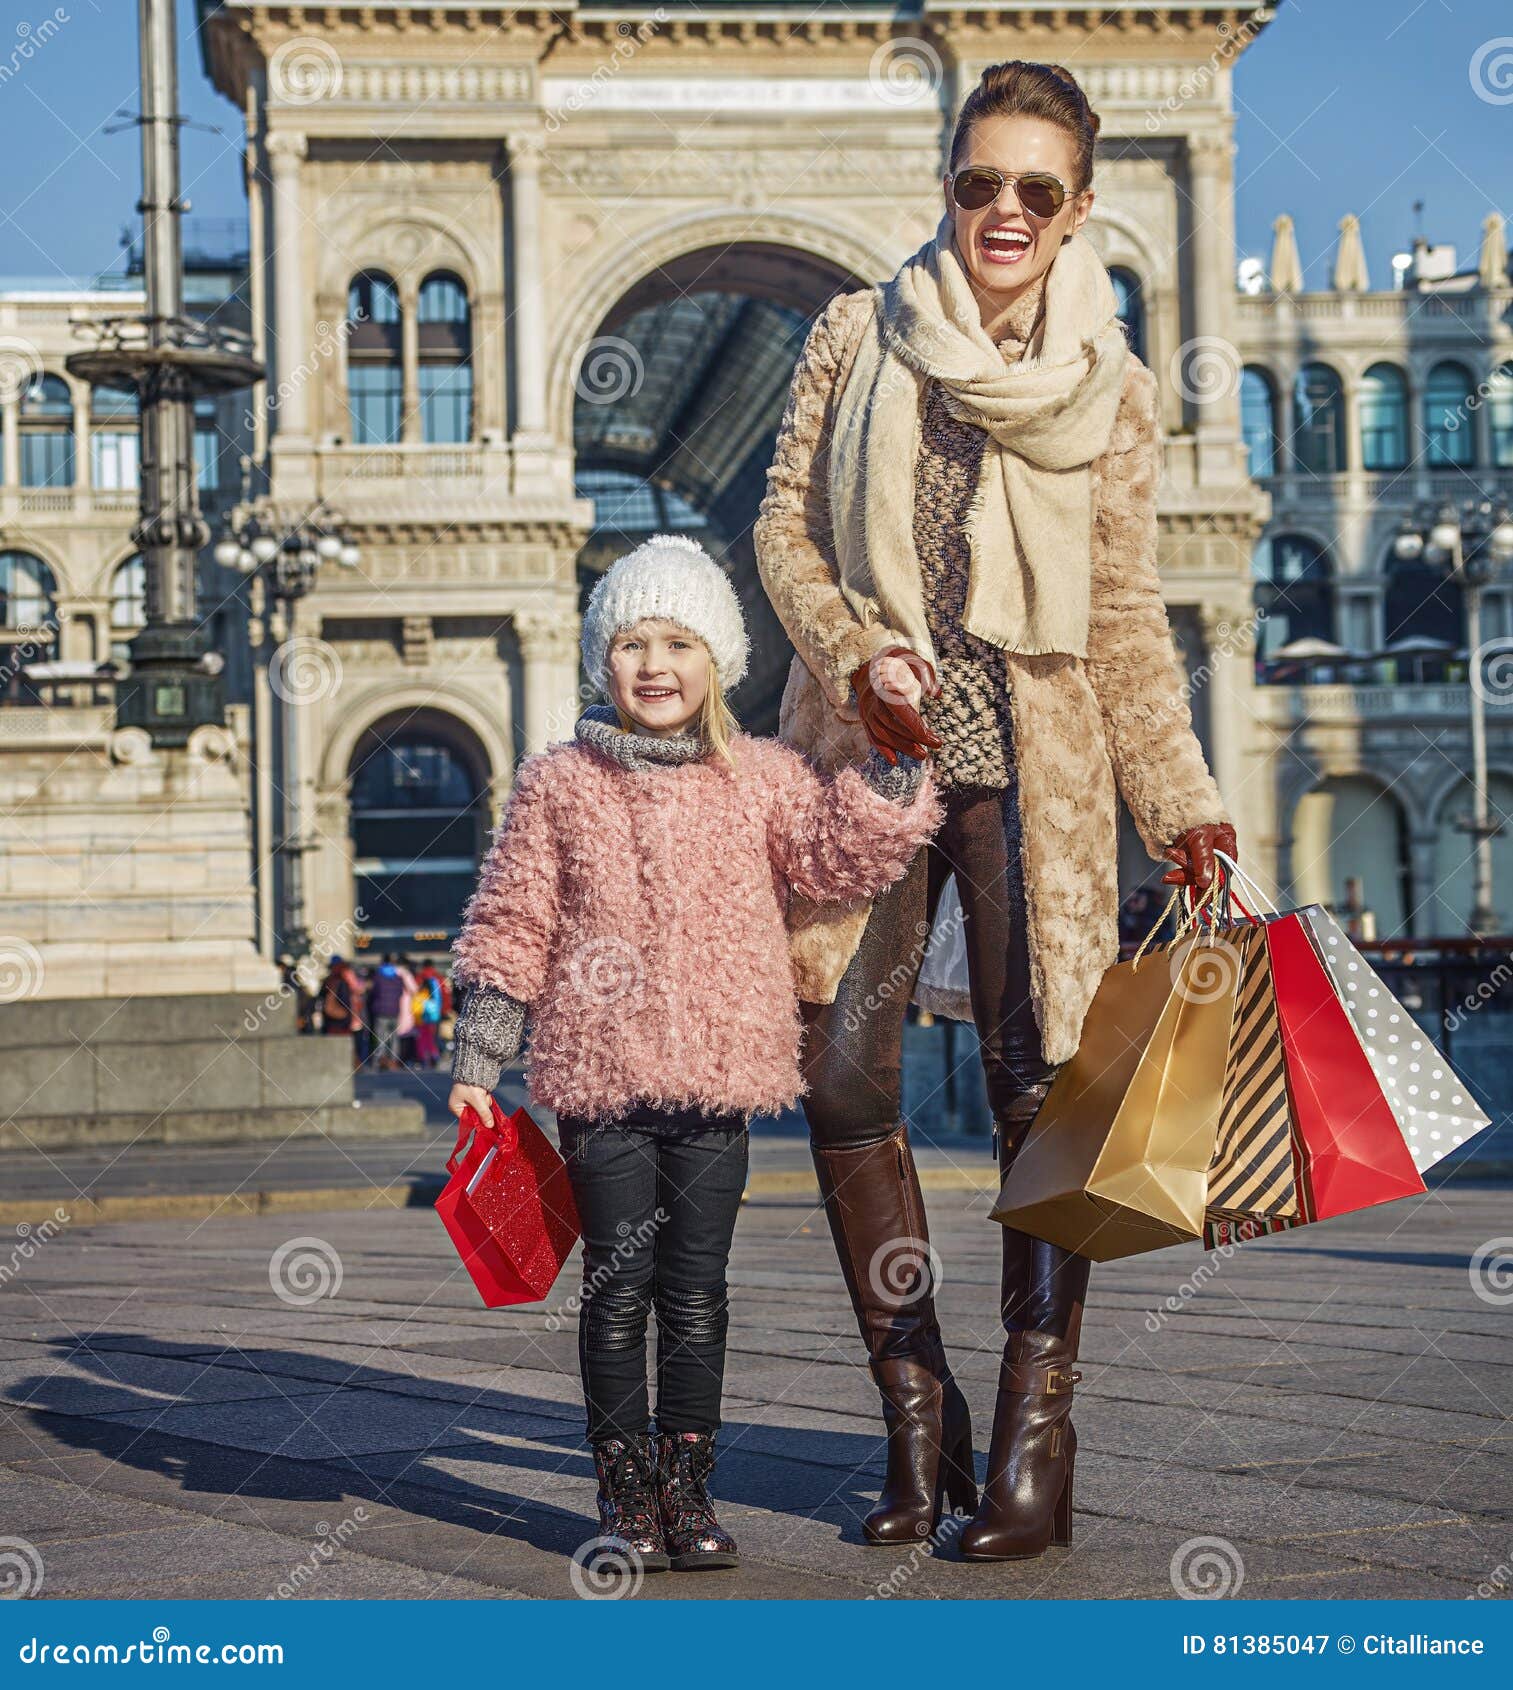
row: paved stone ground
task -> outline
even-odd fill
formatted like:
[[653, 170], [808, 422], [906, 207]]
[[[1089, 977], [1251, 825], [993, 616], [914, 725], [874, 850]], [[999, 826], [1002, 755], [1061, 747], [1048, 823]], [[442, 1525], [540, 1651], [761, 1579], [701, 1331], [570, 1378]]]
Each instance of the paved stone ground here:
[[[881, 1477], [880, 1425], [824, 1223], [807, 1198], [757, 1198], [744, 1210], [735, 1248], [727, 1424], [715, 1492], [747, 1558], [738, 1573], [647, 1577], [638, 1598], [862, 1597], [882, 1587], [904, 1597], [1171, 1597], [1173, 1559], [1194, 1537], [1221, 1537], [1217, 1563], [1246, 1596], [1465, 1597], [1491, 1582], [1507, 1592], [1513, 1560], [1513, 1305], [1491, 1277], [1478, 1296], [1467, 1265], [1480, 1244], [1513, 1234], [1509, 1187], [1462, 1186], [1209, 1258], [1194, 1245], [1096, 1268], [1084, 1345], [1075, 1547], [1026, 1563], [972, 1567], [939, 1553], [869, 1550], [857, 1528]], [[66, 1227], [21, 1258], [0, 1250], [0, 1533], [37, 1547], [46, 1597], [260, 1597], [294, 1586], [304, 1597], [570, 1597], [570, 1556], [593, 1535], [591, 1465], [581, 1445], [570, 1268], [546, 1307], [515, 1313], [482, 1310], [430, 1212], [384, 1211]], [[976, 1414], [980, 1466], [986, 1451], [995, 1367], [996, 1234], [980, 1193], [935, 1191], [930, 1198], [948, 1342]], [[293, 1237], [314, 1237], [341, 1262], [339, 1292], [297, 1307], [273, 1293], [269, 1260]]]

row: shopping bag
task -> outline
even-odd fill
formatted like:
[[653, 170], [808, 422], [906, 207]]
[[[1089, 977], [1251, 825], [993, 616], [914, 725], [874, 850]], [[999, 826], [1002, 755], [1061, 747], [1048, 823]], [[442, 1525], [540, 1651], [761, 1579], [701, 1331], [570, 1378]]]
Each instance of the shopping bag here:
[[1264, 926], [1236, 929], [1234, 942], [1240, 953], [1240, 979], [1236, 995], [1216, 1152], [1210, 1171], [1206, 1212], [1209, 1220], [1290, 1217], [1300, 1215], [1293, 1137], [1293, 1119], [1287, 1091], [1285, 1063]]
[[1330, 1218], [1426, 1190], [1380, 1084], [1298, 911], [1267, 920], [1265, 928], [1301, 1159], [1304, 1215], [1307, 1220]]
[[[1237, 1242], [1419, 1193], [1425, 1189], [1385, 1095], [1315, 943], [1313, 920], [1326, 912], [1312, 905], [1284, 914], [1273, 907], [1259, 916], [1265, 931], [1286, 1074], [1299, 1205], [1298, 1215], [1210, 1216], [1203, 1232], [1208, 1247]], [[1230, 856], [1216, 852], [1226, 883], [1243, 886], [1262, 912], [1268, 902]]]
[[953, 872], [942, 887], [912, 999], [915, 1005], [932, 1013], [971, 1023], [974, 1019], [970, 995], [970, 982], [963, 912]]
[[1432, 1044], [1329, 912], [1315, 905], [1300, 911], [1397, 1122], [1418, 1173], [1422, 1175], [1445, 1156], [1490, 1125], [1490, 1119], [1437, 1048]]
[[460, 1118], [457, 1144], [447, 1164], [451, 1177], [434, 1205], [485, 1305], [492, 1308], [541, 1300], [547, 1295], [580, 1235], [579, 1221], [563, 1159], [523, 1108], [506, 1120], [497, 1101], [491, 1098], [492, 1121], [486, 1123], [469, 1107]]
[[1200, 1238], [1205, 1222], [1207, 1178], [1216, 1145], [1240, 957], [1228, 930], [1216, 935], [1183, 936], [1107, 969], [1088, 1009], [1078, 1050], [1059, 1070], [1005, 1178], [992, 1217], [1002, 1223], [1101, 1261]]

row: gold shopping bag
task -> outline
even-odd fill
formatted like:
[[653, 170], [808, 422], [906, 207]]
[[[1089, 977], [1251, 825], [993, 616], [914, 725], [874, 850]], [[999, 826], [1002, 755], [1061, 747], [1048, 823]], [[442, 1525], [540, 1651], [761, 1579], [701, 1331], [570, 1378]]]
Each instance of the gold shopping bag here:
[[1097, 1260], [1108, 1260], [1202, 1237], [1209, 1169], [1214, 1157], [1225, 1082], [1233, 1008], [1240, 975], [1242, 926], [1177, 939], [1107, 970], [1088, 1010], [1078, 1051], [1059, 1071], [1003, 1184], [991, 1218]]

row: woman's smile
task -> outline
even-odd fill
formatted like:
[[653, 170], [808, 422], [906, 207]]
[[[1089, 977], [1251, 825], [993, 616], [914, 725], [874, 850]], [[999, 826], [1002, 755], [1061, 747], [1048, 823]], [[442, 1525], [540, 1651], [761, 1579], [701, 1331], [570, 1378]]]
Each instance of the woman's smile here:
[[1008, 225], [984, 226], [978, 237], [978, 248], [989, 263], [1001, 266], [1014, 266], [1024, 261], [1034, 248], [1034, 235], [1022, 229]]

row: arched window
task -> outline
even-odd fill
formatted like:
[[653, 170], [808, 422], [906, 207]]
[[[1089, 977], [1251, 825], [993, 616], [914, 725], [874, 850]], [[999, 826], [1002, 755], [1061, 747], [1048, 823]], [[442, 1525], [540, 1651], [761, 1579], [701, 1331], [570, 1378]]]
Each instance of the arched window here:
[[139, 459], [138, 400], [135, 391], [96, 385], [91, 391], [91, 471], [94, 488], [105, 490], [135, 491], [140, 480]]
[[1315, 362], [1303, 366], [1295, 380], [1293, 394], [1293, 448], [1298, 470], [1305, 474], [1328, 475], [1343, 473], [1346, 463], [1345, 407], [1340, 379], [1329, 366]]
[[1402, 371], [1389, 364], [1379, 363], [1369, 368], [1362, 378], [1360, 392], [1360, 423], [1363, 468], [1368, 471], [1396, 471], [1407, 464], [1407, 387]]
[[1145, 316], [1141, 284], [1137, 275], [1131, 270], [1115, 266], [1108, 271], [1118, 301], [1117, 314], [1124, 324], [1131, 349], [1142, 361], [1146, 361], [1145, 350]]
[[1445, 361], [1431, 368], [1424, 390], [1422, 424], [1425, 441], [1425, 458], [1430, 467], [1469, 467], [1474, 461], [1475, 451], [1470, 400], [1472, 383], [1469, 371], [1461, 364]]
[[22, 394], [20, 405], [21, 481], [23, 487], [71, 487], [75, 480], [73, 403], [67, 383], [55, 374], [40, 374]]
[[1333, 570], [1327, 551], [1307, 536], [1286, 533], [1261, 539], [1253, 558], [1254, 596], [1258, 610], [1263, 611], [1257, 647], [1258, 678], [1271, 680], [1278, 649], [1304, 637], [1332, 641], [1335, 637]]
[[350, 808], [357, 904], [363, 929], [371, 935], [409, 943], [419, 931], [456, 933], [464, 904], [472, 890], [484, 841], [485, 808], [479, 770], [446, 726], [416, 725], [413, 713], [402, 724], [380, 724], [365, 738], [353, 760]]
[[1275, 392], [1270, 377], [1261, 369], [1249, 365], [1242, 372], [1241, 393], [1241, 412], [1242, 432], [1247, 451], [1249, 474], [1257, 479], [1273, 476], [1277, 471]]
[[1507, 364], [1494, 371], [1488, 382], [1488, 394], [1490, 446], [1493, 466], [1500, 468], [1513, 468], [1513, 364]]
[[398, 295], [391, 278], [377, 272], [364, 272], [355, 277], [349, 286], [347, 355], [350, 423], [353, 443], [361, 445], [394, 444], [402, 438], [403, 381], [401, 316]]
[[51, 631], [55, 625], [56, 582], [51, 570], [43, 560], [28, 552], [3, 550], [0, 554], [0, 630], [11, 633], [34, 634], [41, 630]]
[[124, 661], [128, 659], [131, 640], [146, 623], [146, 581], [144, 560], [139, 553], [117, 566], [112, 576], [110, 599], [111, 655], [113, 659]]
[[418, 297], [419, 391], [424, 441], [439, 444], [465, 443], [472, 438], [473, 384], [472, 380], [470, 307], [465, 286], [457, 276], [439, 271], [424, 280]]

